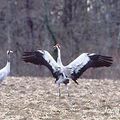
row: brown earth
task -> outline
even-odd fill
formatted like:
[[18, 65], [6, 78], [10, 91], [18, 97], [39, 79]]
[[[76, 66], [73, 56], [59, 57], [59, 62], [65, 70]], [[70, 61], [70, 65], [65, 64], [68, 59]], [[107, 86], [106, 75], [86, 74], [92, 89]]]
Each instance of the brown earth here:
[[120, 120], [120, 80], [106, 80], [108, 79], [103, 80], [89, 79], [78, 79], [79, 85], [75, 85], [72, 81], [69, 86], [70, 97], [68, 97], [64, 85], [61, 86], [61, 96], [59, 99], [57, 92], [57, 87], [54, 83], [54, 79], [53, 78], [21, 77], [9, 77], [1, 84], [0, 89], [0, 120]]

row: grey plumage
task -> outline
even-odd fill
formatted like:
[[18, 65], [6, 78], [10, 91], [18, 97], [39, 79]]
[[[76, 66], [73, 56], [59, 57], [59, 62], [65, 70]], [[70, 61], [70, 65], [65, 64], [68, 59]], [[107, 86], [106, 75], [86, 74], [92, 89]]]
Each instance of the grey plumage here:
[[[29, 62], [38, 65], [45, 65], [50, 70], [52, 74], [56, 79], [55, 83], [57, 83], [59, 87], [60, 88], [60, 84], [63, 83], [67, 86], [68, 82], [69, 84], [69, 79], [71, 79], [77, 84], [78, 84], [77, 80], [82, 74], [84, 72], [89, 68], [94, 67], [92, 68], [103, 67], [107, 67], [111, 66], [113, 62], [112, 57], [99, 55], [100, 54], [91, 53], [93, 54], [85, 53], [84, 53], [77, 57], [76, 59], [66, 66], [63, 65], [61, 59], [60, 46], [57, 44], [55, 47], [57, 48], [58, 54], [57, 61], [55, 61], [51, 55], [47, 51], [43, 50], [39, 50], [31, 52], [24, 52], [23, 57], [22, 59], [26, 62]], [[59, 97], [60, 95], [60, 89], [59, 90]]]

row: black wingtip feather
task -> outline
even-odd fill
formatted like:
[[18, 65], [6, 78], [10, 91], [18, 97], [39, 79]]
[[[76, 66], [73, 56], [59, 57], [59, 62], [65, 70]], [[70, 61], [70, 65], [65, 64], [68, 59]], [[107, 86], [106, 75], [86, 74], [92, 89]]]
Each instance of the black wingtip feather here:
[[[38, 52], [37, 51], [34, 51], [34, 52], [24, 52], [22, 56], [22, 59], [24, 62], [30, 62], [30, 63], [33, 63], [33, 64], [40, 65], [41, 64], [40, 58], [41, 59], [41, 56], [40, 57], [41, 53], [38, 54]], [[37, 55], [38, 54], [38, 55]], [[38, 57], [37, 57], [38, 56]]]
[[112, 57], [107, 56], [103, 56], [99, 55], [97, 60], [96, 58], [94, 61], [95, 64], [94, 67], [108, 67], [112, 65], [113, 61]]

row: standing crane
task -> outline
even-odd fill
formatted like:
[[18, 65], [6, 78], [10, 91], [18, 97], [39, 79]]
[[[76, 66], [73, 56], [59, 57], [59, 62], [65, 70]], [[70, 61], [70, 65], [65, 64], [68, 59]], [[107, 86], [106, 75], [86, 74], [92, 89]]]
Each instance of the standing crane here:
[[13, 53], [13, 51], [9, 50], [7, 50], [7, 62], [5, 66], [0, 70], [0, 84], [10, 73], [10, 53]]

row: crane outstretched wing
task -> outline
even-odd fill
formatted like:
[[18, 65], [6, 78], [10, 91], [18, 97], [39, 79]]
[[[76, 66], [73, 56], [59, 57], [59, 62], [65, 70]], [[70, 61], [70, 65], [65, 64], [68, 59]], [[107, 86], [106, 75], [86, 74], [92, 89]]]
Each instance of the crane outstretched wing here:
[[111, 66], [113, 62], [112, 57], [99, 55], [100, 54], [91, 53], [93, 54], [84, 53], [82, 54], [78, 57], [72, 62], [66, 66], [66, 67], [70, 69], [71, 77], [74, 81], [81, 76], [83, 72], [87, 70], [88, 68], [93, 67], [93, 68], [100, 67], [107, 67]]
[[47, 67], [51, 72], [53, 75], [53, 77], [56, 77], [56, 73], [59, 72], [60, 68], [60, 67], [53, 58], [50, 54], [50, 53], [44, 50], [36, 50], [38, 51], [28, 52], [24, 52], [23, 54], [23, 58], [22, 56], [23, 61], [35, 64], [36, 65], [43, 65]]

